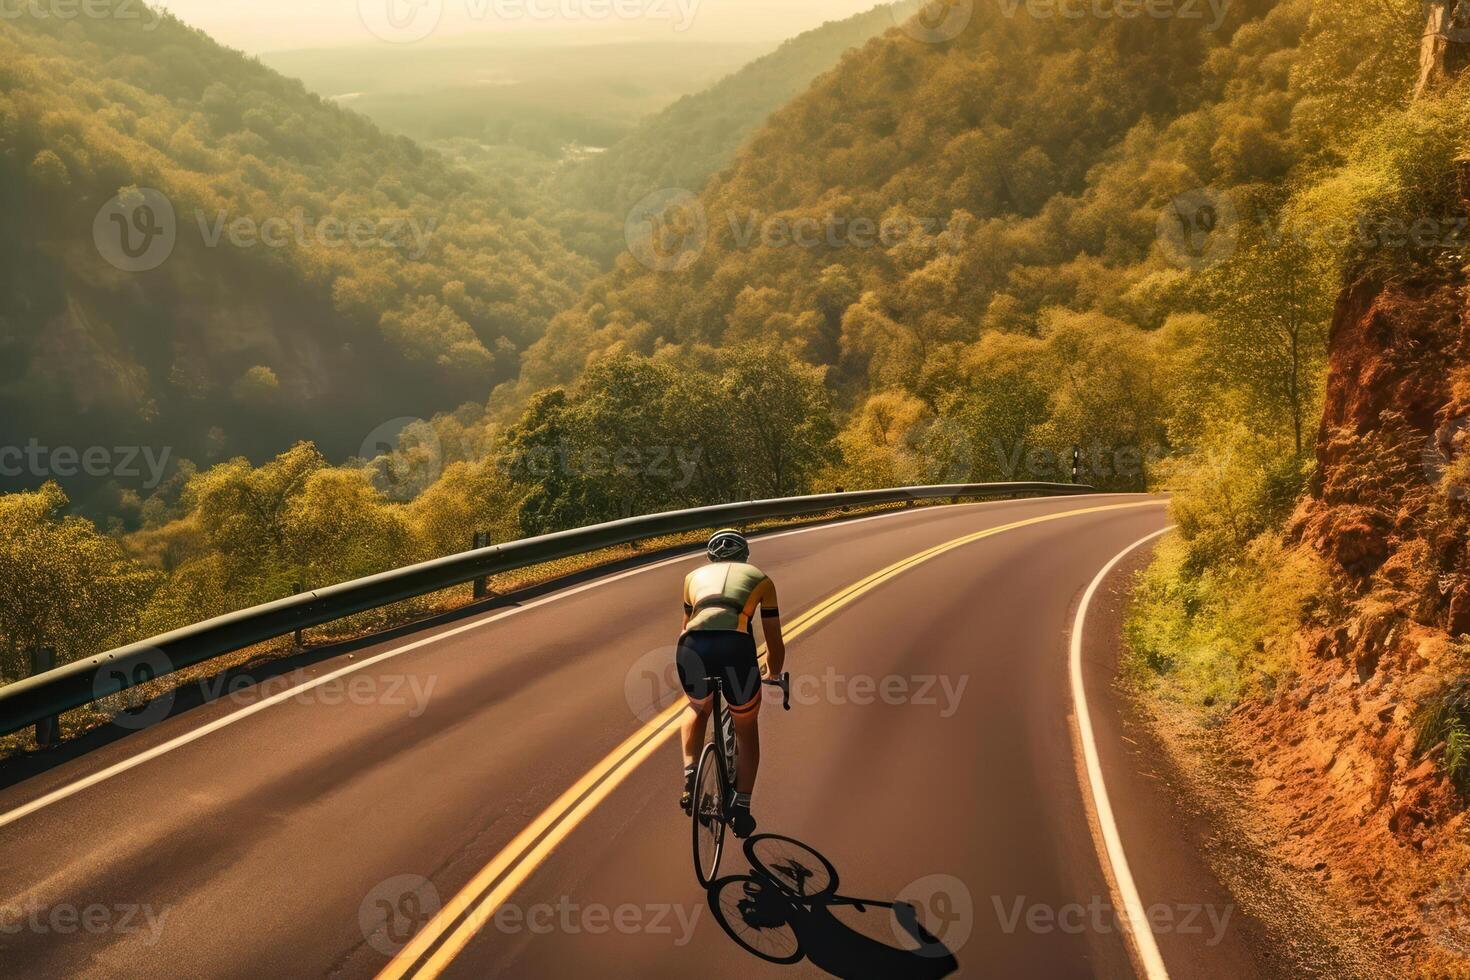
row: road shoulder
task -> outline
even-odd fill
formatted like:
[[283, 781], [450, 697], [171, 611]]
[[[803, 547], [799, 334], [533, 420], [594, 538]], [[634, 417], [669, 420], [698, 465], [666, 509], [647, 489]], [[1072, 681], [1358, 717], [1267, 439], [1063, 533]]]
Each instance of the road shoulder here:
[[[1233, 834], [1223, 833], [1159, 732], [1147, 703], [1122, 679], [1123, 627], [1134, 577], [1150, 561], [1152, 546], [1141, 548], [1124, 558], [1101, 585], [1088, 612], [1085, 627], [1082, 668], [1102, 770], [1127, 858], [1169, 975], [1174, 978], [1231, 976], [1236, 978], [1321, 975], [1322, 959], [1315, 958], [1307, 970], [1291, 948], [1282, 944], [1276, 925], [1294, 924], [1261, 918], [1257, 898], [1237, 894], [1242, 876]], [[1222, 875], [1222, 858], [1237, 865]]]

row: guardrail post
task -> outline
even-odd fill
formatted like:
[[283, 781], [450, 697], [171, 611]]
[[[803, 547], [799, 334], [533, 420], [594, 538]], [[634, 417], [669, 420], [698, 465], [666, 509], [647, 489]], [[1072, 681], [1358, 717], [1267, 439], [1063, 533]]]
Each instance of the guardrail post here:
[[[59, 716], [53, 715], [38, 720], [35, 725], [35, 738], [39, 748], [50, 748], [59, 741]], [[40, 674], [55, 668], [55, 649], [51, 647], [38, 646], [31, 649], [31, 663], [32, 675]]]
[[[304, 629], [298, 627], [294, 632], [293, 636], [294, 644], [298, 649], [304, 646]], [[302, 583], [293, 583], [293, 595], [299, 595], [305, 590]]]
[[[489, 593], [487, 577], [482, 576], [475, 579], [473, 585], [473, 598], [482, 599], [487, 597]], [[487, 532], [474, 532], [472, 546], [475, 551], [489, 546], [489, 536]]]

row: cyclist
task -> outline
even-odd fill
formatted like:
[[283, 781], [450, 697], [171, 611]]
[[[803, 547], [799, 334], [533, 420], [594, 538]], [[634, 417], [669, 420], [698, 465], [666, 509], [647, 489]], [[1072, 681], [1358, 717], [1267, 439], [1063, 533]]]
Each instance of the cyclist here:
[[756, 828], [750, 807], [760, 759], [758, 727], [762, 671], [757, 658], [754, 630], [755, 611], [759, 607], [767, 648], [768, 676], [779, 676], [784, 666], [785, 652], [775, 586], [767, 576], [748, 561], [751, 549], [741, 533], [729, 529], [716, 532], [707, 543], [708, 564], [687, 575], [684, 586], [684, 624], [676, 655], [679, 677], [692, 709], [683, 726], [684, 791], [680, 803], [687, 812], [692, 806], [696, 761], [704, 743], [714, 695], [704, 680], [709, 677], [720, 677], [734, 726], [738, 755], [735, 796], [731, 809], [731, 826], [737, 837], [748, 837]]

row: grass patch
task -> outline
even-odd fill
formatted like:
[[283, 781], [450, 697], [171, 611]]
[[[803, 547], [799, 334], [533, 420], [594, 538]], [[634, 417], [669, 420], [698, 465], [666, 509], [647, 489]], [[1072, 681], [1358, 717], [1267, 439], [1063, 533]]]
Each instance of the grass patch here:
[[1420, 707], [1415, 720], [1417, 752], [1423, 755], [1443, 746], [1441, 764], [1462, 796], [1470, 797], [1470, 678], [1463, 677], [1450, 684]]
[[1178, 534], [1163, 540], [1150, 567], [1140, 574], [1125, 629], [1131, 672], [1138, 678], [1156, 684], [1170, 698], [1205, 708], [1228, 708], [1247, 694], [1271, 694], [1293, 672], [1290, 639], [1301, 622], [1330, 595], [1330, 579], [1320, 557], [1304, 548], [1287, 547], [1274, 532], [1257, 536], [1237, 562], [1194, 572], [1190, 567], [1190, 543]]

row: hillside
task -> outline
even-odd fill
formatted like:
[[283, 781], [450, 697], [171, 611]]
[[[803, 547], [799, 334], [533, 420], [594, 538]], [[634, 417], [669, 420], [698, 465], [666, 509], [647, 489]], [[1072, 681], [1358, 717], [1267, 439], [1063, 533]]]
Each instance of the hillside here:
[[807, 31], [699, 93], [685, 96], [645, 121], [603, 153], [564, 168], [552, 185], [557, 194], [578, 205], [610, 211], [621, 217], [642, 196], [667, 187], [699, 191], [712, 174], [732, 161], [740, 145], [775, 111], [810, 86], [816, 77], [836, 66], [844, 53], [894, 26], [893, 15], [886, 4], [864, 13]]
[[[531, 391], [576, 376], [589, 354], [619, 344], [648, 355], [664, 345], [715, 344], [776, 336], [807, 362], [828, 367], [846, 408], [857, 408], [869, 393], [896, 389], [925, 403], [920, 414], [942, 414], [980, 350], [967, 353], [986, 333], [1035, 338], [1048, 310], [1101, 314], [1108, 323], [1152, 330], [1162, 324], [1184, 269], [1158, 247], [1160, 216], [1173, 199], [1209, 188], [1264, 194], [1287, 173], [1294, 152], [1289, 71], [1309, 13], [1305, 3], [1235, 5], [1219, 32], [1181, 21], [1047, 21], [980, 8], [969, 28], [948, 44], [924, 44], [896, 29], [870, 42], [770, 119], [685, 214], [652, 215], [669, 236], [682, 217], [703, 235], [650, 243], [678, 259], [674, 271], [629, 254], [528, 355], [519, 387], [500, 396], [513, 405]], [[1159, 438], [1140, 423], [1123, 435], [1134, 442]]]
[[[357, 453], [366, 435], [386, 419], [450, 408], [516, 371], [517, 351], [541, 335], [550, 316], [573, 299], [591, 267], [565, 249], [557, 235], [523, 214], [515, 189], [478, 180], [168, 17], [150, 31], [142, 20], [119, 17], [70, 19], [16, 18], [0, 22], [0, 193], [7, 218], [0, 232], [0, 404], [8, 445], [145, 446], [202, 462], [243, 452], [259, 459], [306, 436], [338, 459]], [[22, 473], [26, 485], [67, 472]], [[139, 189], [108, 205], [125, 187]]]

